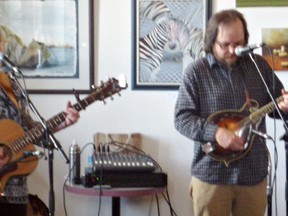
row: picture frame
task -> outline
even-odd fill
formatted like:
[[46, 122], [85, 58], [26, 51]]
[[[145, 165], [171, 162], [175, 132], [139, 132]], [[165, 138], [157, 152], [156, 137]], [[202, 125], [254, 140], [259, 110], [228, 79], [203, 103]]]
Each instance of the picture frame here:
[[274, 1], [268, 0], [236, 0], [236, 7], [281, 7], [288, 6], [288, 2], [287, 1], [279, 0], [272, 0]]
[[[266, 48], [262, 49], [262, 55], [267, 62], [270, 66], [275, 72], [283, 72], [288, 70], [288, 54], [287, 50], [288, 44], [288, 28], [282, 28], [284, 27], [278, 28], [268, 28], [266, 27], [261, 29], [262, 39], [262, 43], [265, 44]], [[272, 59], [271, 54], [273, 54], [273, 58]]]
[[204, 33], [208, 19], [210, 18], [212, 11], [212, 3], [208, 0], [160, 0], [156, 1], [150, 0], [132, 0], [132, 23], [133, 27], [132, 38], [132, 90], [178, 90], [184, 69], [190, 62], [195, 60], [204, 53], [203, 47]]
[[[93, 42], [94, 36], [93, 28], [94, 22], [93, 5], [93, 1], [89, 0], [77, 0], [55, 1], [35, 1], [15, 0], [13, 1], [5, 0], [0, 2], [0, 8], [1, 14], [0, 24], [8, 32], [12, 32], [8, 37], [6, 33], [6, 41], [8, 41], [3, 52], [18, 69], [22, 75], [18, 77], [20, 82], [24, 85], [28, 93], [37, 94], [56, 94], [87, 93], [91, 92], [94, 81], [94, 46]], [[14, 38], [18, 38], [16, 43]]]

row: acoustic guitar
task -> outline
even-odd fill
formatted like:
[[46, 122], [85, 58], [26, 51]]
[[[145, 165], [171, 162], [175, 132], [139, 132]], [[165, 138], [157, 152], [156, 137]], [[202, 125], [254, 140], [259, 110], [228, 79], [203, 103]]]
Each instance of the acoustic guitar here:
[[[250, 150], [252, 146], [253, 140], [256, 134], [261, 135], [261, 132], [257, 131], [260, 121], [265, 115], [273, 111], [275, 108], [273, 101], [267, 104], [261, 108], [259, 108], [259, 104], [253, 99], [250, 104], [246, 102], [240, 110], [223, 110], [215, 113], [207, 118], [208, 123], [213, 123], [219, 126], [227, 129], [243, 139], [245, 143], [244, 150], [240, 151], [234, 151], [227, 149], [225, 149], [216, 142], [209, 142], [202, 145], [202, 150], [207, 154], [213, 159], [222, 162], [227, 166], [232, 162], [240, 159], [247, 154]], [[283, 100], [283, 96], [278, 97], [276, 100], [277, 103]]]
[[[23, 175], [28, 175], [34, 171], [37, 166], [38, 162], [38, 157], [31, 155], [27, 154], [27, 152], [31, 152], [36, 150], [34, 144], [40, 141], [43, 136], [44, 128], [40, 124], [25, 132], [19, 124], [12, 120], [8, 119], [2, 119], [0, 122], [0, 143], [8, 154], [10, 159], [7, 165], [0, 168], [0, 195], [5, 197], [4, 190], [7, 182], [12, 176]], [[126, 79], [124, 75], [121, 75], [118, 80], [114, 78], [109, 79], [107, 82], [103, 83], [98, 87], [94, 88], [92, 93], [82, 100], [79, 99], [78, 95], [75, 95], [77, 99], [77, 103], [72, 106], [78, 111], [84, 110], [87, 106], [98, 100], [105, 102], [104, 100], [108, 97], [112, 97], [113, 94], [118, 93], [123, 89], [127, 88]], [[66, 114], [65, 112], [61, 112], [45, 122], [49, 130], [52, 131], [58, 126], [65, 121]]]

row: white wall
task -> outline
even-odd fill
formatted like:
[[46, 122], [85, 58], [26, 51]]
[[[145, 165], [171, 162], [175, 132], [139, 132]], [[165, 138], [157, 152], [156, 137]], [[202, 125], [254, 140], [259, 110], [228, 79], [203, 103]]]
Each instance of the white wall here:
[[[190, 165], [192, 158], [193, 142], [182, 136], [174, 129], [173, 120], [174, 107], [177, 91], [131, 91], [131, 32], [132, 28], [131, 17], [131, 0], [101, 0], [95, 4], [100, 9], [95, 9], [99, 14], [95, 26], [98, 30], [99, 35], [95, 37], [97, 50], [95, 62], [98, 63], [95, 73], [97, 80], [106, 80], [106, 76], [117, 77], [123, 72], [127, 77], [129, 88], [123, 91], [121, 97], [115, 96], [114, 101], [107, 100], [107, 104], [95, 103], [82, 112], [80, 121], [74, 126], [56, 134], [57, 139], [61, 142], [64, 150], [68, 155], [68, 148], [74, 138], [78, 143], [82, 148], [86, 143], [93, 142], [93, 134], [97, 132], [139, 132], [143, 134], [143, 149], [155, 159], [168, 174], [168, 188], [172, 204], [176, 212], [180, 216], [192, 215], [191, 201], [187, 192], [190, 176]], [[242, 9], [247, 19], [251, 36], [251, 43], [260, 41], [259, 27], [265, 24], [274, 26], [278, 23], [274, 19], [288, 20], [287, 8], [281, 8], [269, 16], [261, 16], [262, 12], [270, 14], [270, 9]], [[93, 216], [97, 214], [99, 198], [72, 194], [66, 192], [66, 203], [69, 216], [76, 216], [80, 215]], [[48, 118], [60, 112], [65, 106], [67, 100], [76, 101], [73, 95], [31, 95], [31, 99], [44, 117]], [[48, 205], [49, 182], [48, 173], [48, 161], [41, 160], [38, 167], [29, 177], [30, 192], [37, 195]], [[58, 151], [54, 151], [54, 187], [56, 202], [56, 215], [64, 215], [62, 198], [63, 194], [62, 187], [68, 168]], [[284, 195], [285, 185], [285, 166], [284, 143], [277, 138], [277, 142], [279, 157], [277, 175], [277, 194], [278, 216], [285, 215], [285, 199]], [[137, 215], [149, 215], [151, 197], [136, 197], [132, 198], [123, 198], [121, 207], [122, 215], [132, 216]], [[235, 1], [227, 0], [213, 0], [213, 12], [225, 8], [235, 8]], [[111, 207], [111, 198], [103, 197], [101, 205], [101, 215], [110, 215]], [[161, 196], [161, 215], [170, 215], [168, 206]], [[277, 136], [282, 135], [284, 131], [281, 122], [277, 121]], [[288, 75], [282, 71], [279, 76], [286, 86]], [[152, 203], [151, 215], [157, 215], [155, 199]], [[272, 135], [274, 123], [270, 120], [268, 124], [270, 136]], [[82, 167], [86, 165], [87, 149], [82, 156]]]

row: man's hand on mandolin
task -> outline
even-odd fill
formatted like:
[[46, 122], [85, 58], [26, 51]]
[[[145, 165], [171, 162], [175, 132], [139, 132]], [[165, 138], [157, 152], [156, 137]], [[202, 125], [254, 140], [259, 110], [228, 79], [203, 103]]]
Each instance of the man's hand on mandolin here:
[[280, 109], [284, 112], [288, 113], [288, 91], [287, 91], [283, 89], [282, 91], [283, 99], [282, 101], [278, 103]]
[[5, 147], [4, 146], [0, 146], [0, 168], [8, 163], [9, 159], [9, 157], [7, 153], [7, 151], [5, 151]]
[[245, 143], [242, 138], [236, 135], [232, 132], [224, 128], [220, 127], [219, 127], [216, 132], [216, 133], [215, 137], [217, 142], [222, 148], [233, 151], [240, 151], [244, 150], [244, 147]]

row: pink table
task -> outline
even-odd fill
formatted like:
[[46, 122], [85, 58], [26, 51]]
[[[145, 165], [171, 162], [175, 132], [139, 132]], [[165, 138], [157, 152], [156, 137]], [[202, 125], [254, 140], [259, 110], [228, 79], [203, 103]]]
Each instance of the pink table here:
[[104, 186], [100, 189], [100, 187], [92, 188], [87, 188], [81, 185], [74, 185], [70, 183], [66, 183], [65, 187], [66, 191], [73, 193], [82, 195], [97, 196], [107, 196], [112, 197], [112, 216], [120, 216], [120, 197], [124, 197], [139, 196], [153, 195], [164, 192], [166, 188], [167, 187], [154, 187], [142, 188], [144, 187], [138, 188], [131, 188], [127, 187], [119, 188], [115, 188], [111, 187], [111, 188]]

